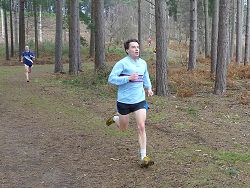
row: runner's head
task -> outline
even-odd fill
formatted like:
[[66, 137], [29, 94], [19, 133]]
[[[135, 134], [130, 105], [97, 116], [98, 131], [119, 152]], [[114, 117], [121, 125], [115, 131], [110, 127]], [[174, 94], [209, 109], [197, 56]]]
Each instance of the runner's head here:
[[136, 39], [131, 39], [127, 40], [124, 44], [124, 47], [126, 52], [130, 57], [134, 59], [139, 57], [140, 52], [139, 49], [139, 41]]
[[25, 46], [25, 51], [29, 51], [29, 46]]

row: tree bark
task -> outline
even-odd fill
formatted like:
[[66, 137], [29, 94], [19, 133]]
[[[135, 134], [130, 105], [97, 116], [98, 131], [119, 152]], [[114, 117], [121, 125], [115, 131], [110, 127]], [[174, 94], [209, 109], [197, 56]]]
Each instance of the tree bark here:
[[80, 40], [80, 25], [79, 10], [80, 12], [79, 7], [79, 3], [78, 1], [77, 14], [77, 27], [76, 25], [77, 29], [76, 27], [77, 31], [77, 38], [78, 36], [77, 45], [77, 54], [78, 70], [76, 71], [80, 72], [84, 71], [82, 69], [82, 62], [80, 56], [80, 51], [81, 47]]
[[12, 57], [14, 57], [14, 43], [13, 28], [13, 23], [12, 8], [12, 0], [10, 0], [9, 3], [10, 17], [10, 35], [11, 33], [10, 41], [10, 45], [11, 49], [10, 52], [11, 50], [10, 55]]
[[19, 13], [19, 60], [21, 60], [21, 56], [23, 51], [24, 51], [25, 47], [25, 25], [24, 10], [24, 6], [25, 0], [20, 0], [19, 3], [19, 8], [20, 6]]
[[62, 54], [62, 44], [63, 46], [62, 38], [63, 20], [63, 14], [62, 10], [63, 6], [63, 1], [61, 0], [56, 0], [56, 27], [55, 44], [55, 63], [54, 72], [57, 73], [62, 73], [63, 71]]
[[79, 51], [78, 46], [79, 48], [78, 41], [80, 38], [78, 30], [79, 26], [79, 4], [79, 0], [70, 0], [69, 3], [70, 16], [69, 17], [69, 74], [76, 75], [78, 75], [79, 61], [78, 55]]
[[196, 68], [197, 49], [197, 0], [190, 0], [190, 38], [189, 55], [188, 70], [192, 70]]
[[93, 1], [94, 0], [91, 0], [91, 24], [90, 29], [91, 27], [90, 42], [90, 47], [89, 51], [90, 49], [89, 53], [90, 57], [94, 57], [95, 51], [95, 26], [94, 19], [95, 21], [94, 14], [95, 9], [94, 11], [95, 8], [94, 5], [95, 5]]
[[37, 0], [33, 0], [34, 17], [34, 22], [35, 36], [35, 46], [36, 58], [39, 58], [39, 54], [38, 39], [38, 33], [37, 18]]
[[16, 48], [15, 52], [18, 48], [18, 42], [19, 44], [18, 40], [19, 42], [18, 37], [18, 18], [17, 14], [18, 10], [18, 0], [14, 0], [13, 10], [14, 18], [14, 29], [15, 43], [14, 41], [15, 45], [15, 50]]
[[93, 0], [93, 3], [95, 3], [95, 42], [95, 71], [98, 72], [102, 70], [105, 66], [105, 50], [104, 27], [104, 20], [103, 16], [104, 4], [104, 0]]
[[212, 24], [212, 28], [211, 45], [211, 71], [211, 75], [214, 75], [216, 70], [217, 56], [217, 52], [218, 36], [218, 27], [219, 13], [218, 8], [219, 10], [219, 0], [214, 0], [213, 3], [213, 13]]
[[230, 42], [230, 58], [229, 62], [231, 62], [234, 56], [234, 43], [235, 45], [234, 41], [235, 27], [235, 0], [233, 0], [231, 1], [232, 5], [232, 10], [231, 21], [232, 19], [231, 24], [232, 24], [231, 27], [231, 34], [230, 39], [231, 37]]
[[210, 53], [209, 52], [209, 25], [208, 21], [209, 23], [208, 18], [209, 20], [208, 11], [208, 0], [204, 0], [204, 6], [205, 22], [205, 57], [209, 57]]
[[155, 13], [156, 33], [156, 94], [160, 96], [165, 96], [169, 94], [169, 91], [167, 81], [167, 31], [166, 32], [167, 24], [166, 5], [165, 1], [158, 0], [160, 1], [155, 1]]
[[142, 34], [141, 17], [141, 0], [138, 0], [138, 39], [140, 43], [140, 55], [143, 50]]
[[242, 35], [243, 23], [242, 10], [243, 12], [242, 4], [242, 0], [237, 0], [237, 26], [236, 30], [237, 28], [236, 39], [236, 63], [239, 64], [242, 62]]
[[250, 51], [250, 0], [247, 0], [247, 9], [246, 24], [246, 28], [245, 43], [245, 52], [244, 65], [247, 65], [249, 62], [250, 54], [249, 49]]
[[42, 32], [42, 8], [40, 4], [39, 9], [39, 21], [38, 25], [39, 29], [39, 42], [42, 42], [43, 41]]
[[153, 13], [153, 11], [152, 13], [154, 6], [153, 8], [152, 0], [149, 0], [149, 35], [148, 33], [149, 37], [152, 37], [152, 25], [153, 15], [152, 17]]
[[8, 34], [8, 28], [7, 24], [8, 26], [7, 19], [7, 4], [6, 0], [4, 0], [3, 5], [4, 3], [3, 9], [4, 7], [4, 20], [5, 36], [5, 50], [6, 60], [9, 60], [10, 59], [9, 54], [9, 49]]
[[5, 32], [4, 29], [5, 31], [4, 24], [4, 17], [3, 8], [0, 8], [1, 18], [2, 32], [2, 36], [3, 40], [5, 37], [4, 34], [5, 36]]
[[226, 91], [226, 83], [227, 63], [228, 56], [229, 34], [229, 29], [228, 31], [229, 23], [229, 9], [230, 1], [226, 0], [220, 0], [219, 11], [219, 23], [218, 42], [218, 53], [216, 71], [215, 86], [214, 93], [218, 95], [224, 94]]

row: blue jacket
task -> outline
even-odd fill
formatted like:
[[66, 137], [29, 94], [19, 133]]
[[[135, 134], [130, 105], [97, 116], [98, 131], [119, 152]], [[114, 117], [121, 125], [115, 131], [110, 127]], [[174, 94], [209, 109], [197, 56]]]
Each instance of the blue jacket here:
[[[131, 58], [128, 56], [126, 56], [115, 64], [109, 76], [108, 81], [110, 83], [118, 86], [118, 88], [117, 101], [123, 103], [130, 104], [134, 104], [142, 101], [145, 100], [145, 94], [144, 87], [149, 90], [150, 89], [151, 91], [152, 86], [150, 81], [149, 74], [147, 68], [147, 64], [143, 59], [139, 58], [136, 61]], [[139, 77], [137, 80], [133, 81], [129, 81], [129, 76], [134, 73], [138, 73]]]

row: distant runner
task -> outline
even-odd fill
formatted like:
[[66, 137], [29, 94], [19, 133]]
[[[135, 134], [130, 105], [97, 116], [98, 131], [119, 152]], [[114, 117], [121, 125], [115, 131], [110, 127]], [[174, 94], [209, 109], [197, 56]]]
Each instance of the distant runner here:
[[150, 35], [147, 41], [148, 41], [148, 47], [151, 47], [152, 41], [151, 37]]
[[25, 69], [26, 80], [27, 82], [31, 81], [29, 79], [29, 72], [30, 74], [33, 66], [33, 60], [35, 57], [33, 53], [29, 50], [29, 46], [25, 46], [25, 50], [22, 54], [21, 61], [21, 63], [24, 63]]

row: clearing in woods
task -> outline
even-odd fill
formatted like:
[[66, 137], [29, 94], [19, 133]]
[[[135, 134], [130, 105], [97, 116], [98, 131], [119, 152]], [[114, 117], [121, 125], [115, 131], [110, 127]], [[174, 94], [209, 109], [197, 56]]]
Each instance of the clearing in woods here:
[[[148, 154], [154, 158], [156, 164], [147, 169], [141, 169], [138, 164], [138, 148], [136, 128], [133, 117], [131, 118], [129, 130], [125, 132], [119, 132], [115, 126], [105, 127], [105, 120], [115, 109], [115, 89], [107, 85], [106, 81], [94, 79], [93, 75], [83, 72], [85, 79], [72, 78], [67, 75], [52, 75], [53, 65], [35, 65], [31, 77], [31, 83], [25, 83], [23, 66], [0, 66], [0, 184], [2, 188], [13, 187], [113, 187], [181, 187], [185, 188], [202, 187], [250, 187], [250, 110], [246, 88], [249, 88], [249, 79], [236, 81], [237, 89], [229, 89], [226, 96], [213, 96], [212, 91], [201, 93], [185, 98], [178, 97], [174, 94], [168, 97], [161, 97], [155, 96], [148, 99], [151, 109], [148, 115], [146, 128], [148, 140]], [[89, 73], [93, 64], [86, 63], [87, 68]]]

